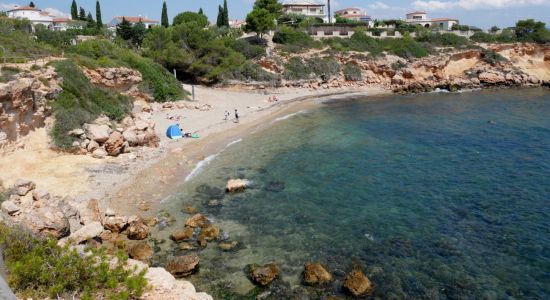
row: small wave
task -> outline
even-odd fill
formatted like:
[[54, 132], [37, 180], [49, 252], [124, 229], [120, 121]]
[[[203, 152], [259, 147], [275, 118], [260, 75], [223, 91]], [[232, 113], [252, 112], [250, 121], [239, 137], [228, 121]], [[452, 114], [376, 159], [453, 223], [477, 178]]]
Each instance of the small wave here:
[[450, 91], [446, 89], [443, 89], [437, 88], [430, 93], [449, 93]]
[[233, 145], [242, 141], [242, 139], [239, 139], [232, 141], [228, 143], [224, 149], [225, 149]]
[[186, 176], [185, 181], [186, 182], [190, 180], [200, 173], [201, 170], [202, 172], [202, 168], [208, 164], [218, 156], [221, 152], [221, 151], [218, 153], [214, 154], [207, 157], [203, 160], [197, 163], [197, 164], [193, 170]]
[[283, 116], [275, 119], [274, 122], [279, 121], [285, 120], [291, 117], [301, 114], [308, 112], [304, 110], [302, 110], [300, 111]]

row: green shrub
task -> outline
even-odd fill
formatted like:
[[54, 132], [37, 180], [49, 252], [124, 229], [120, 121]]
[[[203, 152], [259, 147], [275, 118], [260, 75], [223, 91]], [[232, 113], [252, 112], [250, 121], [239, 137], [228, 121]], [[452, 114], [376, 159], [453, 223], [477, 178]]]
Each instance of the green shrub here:
[[347, 63], [344, 67], [343, 70], [344, 76], [347, 81], [358, 81], [362, 80], [362, 75], [361, 68], [355, 64], [351, 63]]
[[494, 66], [495, 65], [498, 63], [502, 62], [506, 62], [507, 60], [506, 58], [494, 51], [489, 49], [482, 49], [482, 60]]
[[261, 46], [252, 44], [244, 39], [226, 39], [226, 45], [237, 52], [242, 54], [248, 59], [255, 59], [263, 56], [266, 52], [265, 48]]
[[281, 49], [285, 52], [301, 52], [308, 49], [318, 47], [322, 44], [316, 41], [303, 30], [297, 30], [291, 27], [287, 26], [283, 26], [275, 32], [272, 41], [276, 43], [284, 45]]
[[284, 66], [285, 70], [284, 69], [283, 77], [288, 80], [296, 80], [309, 79], [311, 72], [307, 66], [300, 58], [296, 57], [291, 57], [288, 61]]
[[313, 73], [320, 77], [324, 80], [328, 80], [331, 76], [335, 75], [340, 71], [340, 67], [338, 63], [335, 59], [328, 57], [321, 58], [317, 57], [306, 60], [307, 68]]
[[381, 47], [386, 51], [401, 57], [406, 58], [417, 58], [424, 57], [428, 55], [428, 50], [424, 46], [417, 42], [413, 39], [407, 36], [403, 38], [392, 38], [384, 39], [379, 41]]
[[245, 81], [250, 80], [262, 82], [270, 82], [272, 83], [280, 78], [276, 75], [266, 71], [256, 64], [252, 62], [248, 61], [237, 69], [235, 69], [229, 74], [227, 79], [231, 79]]
[[185, 95], [180, 83], [173, 75], [160, 65], [147, 58], [141, 56], [129, 49], [122, 48], [106, 40], [91, 40], [83, 42], [68, 49], [73, 53], [87, 58], [77, 58], [74, 60], [78, 63], [92, 68], [100, 66], [126, 66], [138, 70], [142, 75], [144, 81], [142, 87], [152, 94], [156, 101], [162, 102], [178, 100]]
[[2, 67], [2, 74], [0, 77], [0, 82], [8, 82], [15, 79], [15, 75], [16, 75], [22, 71], [18, 68], [11, 67], [7, 66], [8, 67]]
[[368, 52], [375, 56], [381, 54], [382, 49], [378, 41], [375, 39], [366, 35], [363, 31], [357, 31], [350, 37], [349, 42], [349, 46], [348, 46], [351, 50], [364, 52]]
[[466, 46], [470, 44], [469, 40], [467, 38], [451, 33], [444, 33], [442, 34], [437, 32], [437, 33], [425, 31], [417, 35], [416, 40], [420, 42], [424, 42], [429, 43], [433, 45], [440, 46], [449, 46], [453, 47]]
[[482, 32], [477, 32], [475, 33], [470, 38], [471, 41], [482, 43], [491, 43], [496, 41], [496, 37], [495, 35]]
[[141, 296], [148, 282], [144, 278], [145, 270], [135, 275], [135, 269], [125, 270], [127, 257], [120, 252], [117, 256], [117, 261], [114, 266], [110, 266], [111, 257], [107, 256], [104, 250], [88, 251], [89, 256], [82, 256], [67, 247], [59, 247], [55, 239], [37, 237], [21, 228], [7, 226], [0, 223], [0, 247], [2, 247], [8, 275], [8, 284], [20, 298], [70, 298], [76, 296], [84, 299], [88, 298], [129, 299]]
[[120, 120], [131, 111], [131, 103], [130, 98], [92, 85], [88, 79], [73, 62], [66, 60], [64, 61], [57, 61], [52, 63], [58, 73], [63, 79], [62, 87], [63, 91], [56, 100], [52, 102], [55, 118], [55, 122], [51, 133], [56, 146], [66, 149], [71, 148], [75, 138], [68, 135], [67, 133], [75, 128], [79, 128], [85, 123], [93, 120], [101, 114], [105, 114], [110, 118], [114, 120]]

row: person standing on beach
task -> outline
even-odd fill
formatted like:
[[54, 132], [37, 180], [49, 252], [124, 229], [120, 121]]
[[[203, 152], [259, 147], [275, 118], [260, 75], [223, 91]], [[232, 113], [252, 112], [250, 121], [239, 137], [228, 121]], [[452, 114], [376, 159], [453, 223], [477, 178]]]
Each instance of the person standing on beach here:
[[224, 113], [224, 120], [228, 121], [227, 120], [229, 115], [230, 115], [228, 111], [226, 110]]
[[239, 115], [237, 109], [235, 109], [235, 123], [239, 123]]

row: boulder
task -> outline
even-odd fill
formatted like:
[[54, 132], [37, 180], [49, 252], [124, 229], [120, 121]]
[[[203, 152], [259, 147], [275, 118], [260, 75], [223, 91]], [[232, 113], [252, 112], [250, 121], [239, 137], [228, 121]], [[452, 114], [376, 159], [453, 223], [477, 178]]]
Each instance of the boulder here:
[[182, 210], [182, 212], [189, 214], [195, 214], [199, 211], [194, 207], [190, 206], [185, 206]]
[[115, 131], [110, 134], [109, 138], [105, 143], [104, 145], [106, 153], [111, 156], [116, 156], [120, 153], [121, 153], [123, 147], [124, 141], [123, 137], [121, 133], [117, 131]]
[[14, 186], [17, 194], [20, 196], [25, 196], [28, 192], [32, 190], [36, 187], [35, 183], [29, 180], [21, 179], [17, 179]]
[[203, 228], [208, 226], [209, 224], [210, 226], [210, 222], [204, 215], [200, 214], [196, 214], [192, 216], [186, 221], [185, 226], [186, 226], [194, 228], [198, 227]]
[[109, 138], [111, 132], [111, 128], [107, 125], [103, 124], [104, 125], [94, 124], [86, 124], [85, 123], [84, 128], [86, 132], [86, 136], [90, 139], [99, 143], [103, 143], [107, 141]]
[[354, 268], [345, 278], [343, 284], [343, 288], [355, 296], [361, 296], [365, 295], [369, 293], [373, 290], [373, 285], [364, 273], [358, 268]]
[[101, 212], [100, 214], [98, 203], [96, 199], [91, 199], [89, 200], [80, 202], [77, 206], [77, 210], [80, 217], [80, 220], [82, 224], [87, 224], [98, 221], [101, 221]]
[[9, 200], [2, 202], [1, 206], [1, 210], [5, 213], [10, 214], [8, 215], [13, 215], [19, 211], [20, 211], [21, 208], [13, 201]]
[[92, 152], [92, 157], [99, 159], [101, 159], [107, 156], [107, 152], [101, 148], [98, 148]]
[[170, 238], [176, 242], [193, 239], [192, 238], [193, 236], [193, 228], [189, 227], [185, 227], [184, 229], [177, 231], [171, 234]]
[[119, 233], [123, 231], [126, 227], [128, 224], [128, 218], [124, 216], [108, 216], [103, 219], [103, 224], [104, 228], [111, 231], [112, 232]]
[[250, 183], [248, 180], [244, 179], [230, 179], [227, 183], [226, 187], [226, 191], [229, 192], [237, 192], [244, 191], [248, 186], [249, 188]]
[[479, 79], [481, 83], [490, 84], [497, 84], [506, 82], [506, 78], [503, 74], [499, 74], [488, 72], [483, 72], [478, 75], [478, 79]]
[[402, 76], [398, 74], [397, 74], [393, 76], [391, 80], [391, 83], [394, 84], [400, 85], [405, 83], [405, 81], [403, 77], [404, 76]]
[[79, 128], [75, 129], [74, 129], [68, 132], [68, 135], [78, 137], [79, 137], [86, 133], [85, 132], [83, 129]]
[[148, 261], [153, 255], [153, 251], [152, 247], [148, 244], [144, 242], [142, 243], [138, 243], [131, 247], [128, 252], [130, 257], [141, 261]]
[[70, 232], [70, 226], [68, 218], [57, 208], [49, 206], [43, 206], [45, 207], [40, 207], [30, 210], [27, 214], [22, 214], [21, 223], [22, 226], [26, 227], [32, 231], [43, 236], [52, 236], [57, 239], [67, 236]]
[[196, 269], [199, 263], [199, 258], [196, 253], [192, 253], [187, 255], [174, 257], [167, 262], [164, 268], [175, 277], [182, 277], [187, 276], [193, 273]]
[[202, 228], [198, 237], [198, 241], [204, 241], [209, 242], [214, 240], [217, 239], [220, 233], [220, 229], [217, 227], [213, 225], [209, 225], [208, 227]]
[[151, 290], [144, 294], [140, 299], [149, 300], [155, 300], [159, 299], [170, 300], [182, 299], [197, 300], [214, 300], [211, 296], [205, 293], [199, 292], [201, 293], [196, 292], [195, 287], [190, 282], [182, 280], [177, 280], [168, 272], [163, 268], [158, 267], [156, 268], [148, 268], [144, 277], [151, 287]]
[[86, 148], [88, 152], [92, 152], [92, 153], [101, 146], [95, 141], [91, 140], [86, 147]]
[[250, 276], [253, 282], [262, 286], [268, 285], [279, 276], [279, 268], [275, 264], [271, 263], [263, 266], [252, 266], [250, 270]]
[[307, 263], [304, 267], [304, 282], [310, 285], [323, 284], [327, 283], [332, 281], [332, 275], [319, 263]]
[[150, 230], [148, 226], [140, 220], [138, 220], [130, 223], [126, 231], [126, 234], [129, 239], [134, 240], [142, 240], [148, 237]]
[[130, 146], [134, 146], [138, 145], [139, 141], [137, 136], [135, 132], [132, 130], [127, 130], [122, 133], [124, 140], [128, 142]]
[[50, 199], [50, 195], [47, 191], [38, 189], [36, 189], [32, 192], [32, 196], [35, 201], [45, 201]]
[[103, 231], [103, 227], [100, 222], [93, 222], [89, 224], [84, 226], [69, 236], [69, 240], [70, 240], [76, 244], [78, 244], [93, 238], [100, 236]]

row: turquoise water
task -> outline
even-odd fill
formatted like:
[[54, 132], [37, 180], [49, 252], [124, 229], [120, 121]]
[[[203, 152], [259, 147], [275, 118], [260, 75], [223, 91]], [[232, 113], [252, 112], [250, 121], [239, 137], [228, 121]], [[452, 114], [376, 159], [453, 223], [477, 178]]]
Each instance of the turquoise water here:
[[[213, 243], [200, 252], [201, 270], [189, 278], [200, 289], [211, 293], [217, 298], [252, 298], [255, 294], [264, 292], [268, 299], [321, 299], [327, 295], [342, 295], [341, 280], [354, 264], [359, 264], [375, 285], [374, 297], [390, 298], [446, 299], [550, 299], [550, 90], [532, 89], [383, 97], [327, 102], [315, 108], [272, 123], [268, 129], [259, 131], [228, 147], [197, 172], [165, 206], [178, 220], [177, 224], [157, 232], [157, 236], [164, 237], [183, 223], [187, 215], [178, 211], [184, 205], [194, 205], [221, 227], [225, 238], [238, 240], [242, 245], [236, 252], [220, 252]], [[275, 262], [281, 267], [283, 277], [266, 290], [254, 288], [243, 271], [247, 264]], [[310, 261], [322, 262], [336, 277], [334, 284], [321, 288], [304, 287], [300, 281], [303, 264]], [[253, 187], [240, 195], [225, 195], [222, 190], [228, 178], [252, 179]], [[159, 263], [171, 255], [182, 253], [172, 241], [164, 243], [157, 259]], [[212, 199], [222, 199], [222, 207], [210, 208], [205, 204]]]

